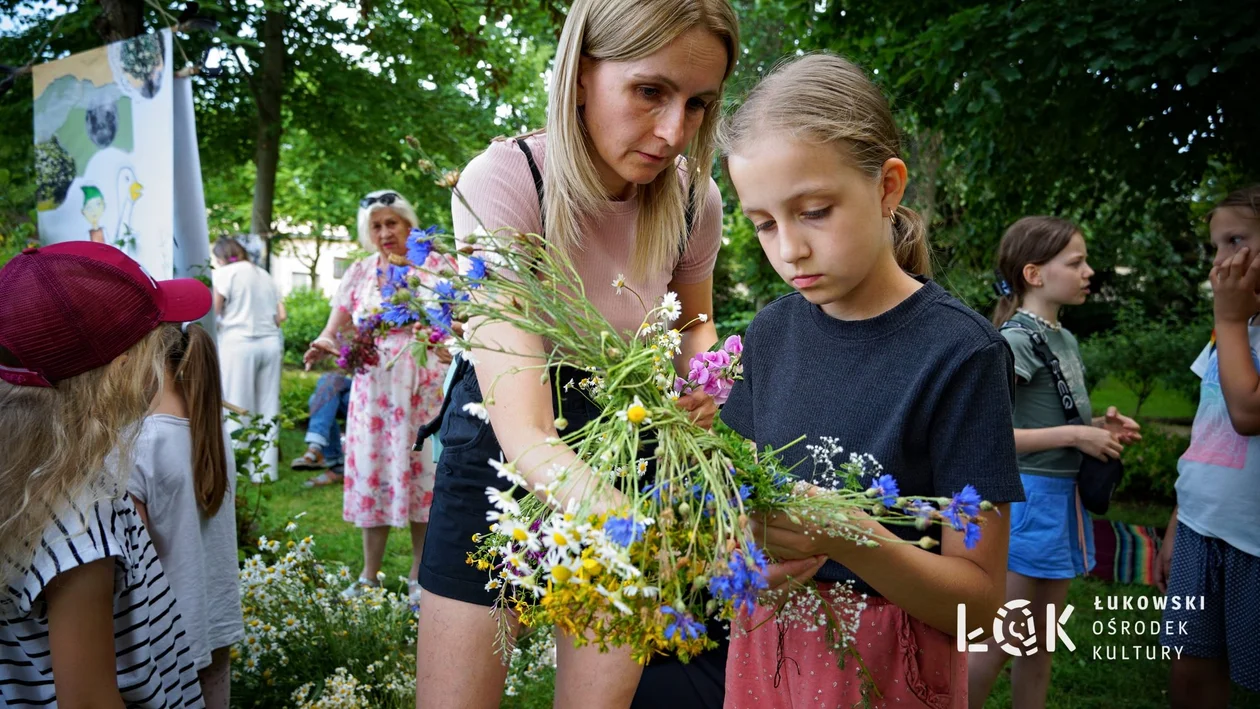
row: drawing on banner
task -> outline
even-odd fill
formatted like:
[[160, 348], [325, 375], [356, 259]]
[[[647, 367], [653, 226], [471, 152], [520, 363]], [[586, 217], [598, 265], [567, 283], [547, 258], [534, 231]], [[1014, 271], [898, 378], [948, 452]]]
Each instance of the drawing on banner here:
[[158, 278], [172, 277], [174, 229], [174, 133], [170, 30], [118, 42], [33, 68], [38, 223], [41, 240], [46, 243], [85, 239], [119, 246]]

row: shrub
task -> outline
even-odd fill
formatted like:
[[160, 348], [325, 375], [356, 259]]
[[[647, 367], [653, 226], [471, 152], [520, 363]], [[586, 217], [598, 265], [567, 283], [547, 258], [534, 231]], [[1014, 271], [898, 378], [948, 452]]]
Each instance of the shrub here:
[[288, 365], [302, 365], [302, 356], [309, 343], [317, 337], [323, 329], [331, 312], [329, 300], [322, 292], [308, 288], [296, 288], [285, 297], [284, 302], [288, 317], [283, 326], [285, 345], [284, 359]]
[[320, 373], [288, 369], [282, 372], [281, 395], [281, 417], [288, 424], [295, 425], [304, 421], [309, 418], [309, 401], [317, 386]]
[[247, 635], [232, 648], [233, 705], [243, 707], [374, 707], [403, 709], [415, 706], [415, 614], [404, 596], [380, 588], [368, 589], [358, 598], [344, 600], [338, 592], [354, 577], [344, 565], [332, 568], [320, 562], [314, 553], [315, 541], [309, 536], [298, 539], [296, 520], [285, 527], [289, 541], [258, 539], [259, 553], [246, 560], [240, 572], [241, 598]]
[[1207, 341], [1211, 328], [1210, 323], [1193, 322], [1189, 325], [1169, 318], [1151, 319], [1130, 308], [1119, 312], [1116, 328], [1095, 336], [1082, 345], [1082, 357], [1086, 366], [1087, 384], [1095, 384], [1110, 376], [1132, 390], [1138, 400], [1133, 415], [1139, 414], [1142, 406], [1161, 382], [1165, 387], [1188, 394], [1197, 402], [1197, 385], [1186, 376], [1188, 368]]
[[1175, 484], [1177, 477], [1177, 462], [1189, 445], [1189, 439], [1185, 436], [1163, 430], [1148, 425], [1143, 428], [1141, 441], [1126, 446], [1122, 459], [1125, 465], [1125, 476], [1117, 490], [1117, 494], [1130, 499], [1169, 502], [1175, 501]]

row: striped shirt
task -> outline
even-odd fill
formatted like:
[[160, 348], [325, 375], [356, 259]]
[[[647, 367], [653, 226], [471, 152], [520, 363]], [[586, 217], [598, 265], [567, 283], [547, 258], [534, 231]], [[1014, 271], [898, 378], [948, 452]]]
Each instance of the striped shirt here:
[[54, 577], [68, 570], [100, 559], [115, 558], [114, 618], [117, 683], [127, 708], [160, 708], [205, 707], [182, 619], [152, 543], [128, 497], [68, 506], [47, 528], [26, 574], [15, 584], [0, 590], [0, 701], [10, 706], [57, 706], [48, 633], [47, 603], [42, 593]]

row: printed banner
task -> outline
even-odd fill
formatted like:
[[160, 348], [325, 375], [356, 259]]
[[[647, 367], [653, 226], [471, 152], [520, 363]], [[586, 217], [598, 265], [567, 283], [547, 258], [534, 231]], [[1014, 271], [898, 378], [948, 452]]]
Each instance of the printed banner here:
[[[175, 88], [173, 83], [171, 31], [167, 30], [115, 43], [35, 67], [33, 73], [38, 225], [41, 241], [46, 244], [72, 240], [92, 240], [121, 247], [158, 279], [172, 278], [176, 269]], [[197, 240], [205, 241], [204, 208]], [[197, 199], [204, 205], [197, 176]], [[191, 108], [188, 104], [187, 123], [191, 131]], [[191, 105], [191, 92], [183, 92]]]

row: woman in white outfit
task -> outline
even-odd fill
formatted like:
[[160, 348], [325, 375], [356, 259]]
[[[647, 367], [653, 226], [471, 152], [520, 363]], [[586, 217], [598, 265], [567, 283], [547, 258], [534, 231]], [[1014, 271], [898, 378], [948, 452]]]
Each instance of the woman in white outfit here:
[[[234, 238], [221, 238], [214, 245], [215, 266], [212, 275], [224, 401], [246, 410], [252, 415], [273, 418], [279, 416], [283, 338], [280, 326], [287, 317], [282, 300], [269, 273], [251, 262], [244, 247]], [[250, 480], [256, 483], [278, 480], [278, 425], [271, 430], [271, 442], [264, 453], [262, 470], [250, 470]]]

